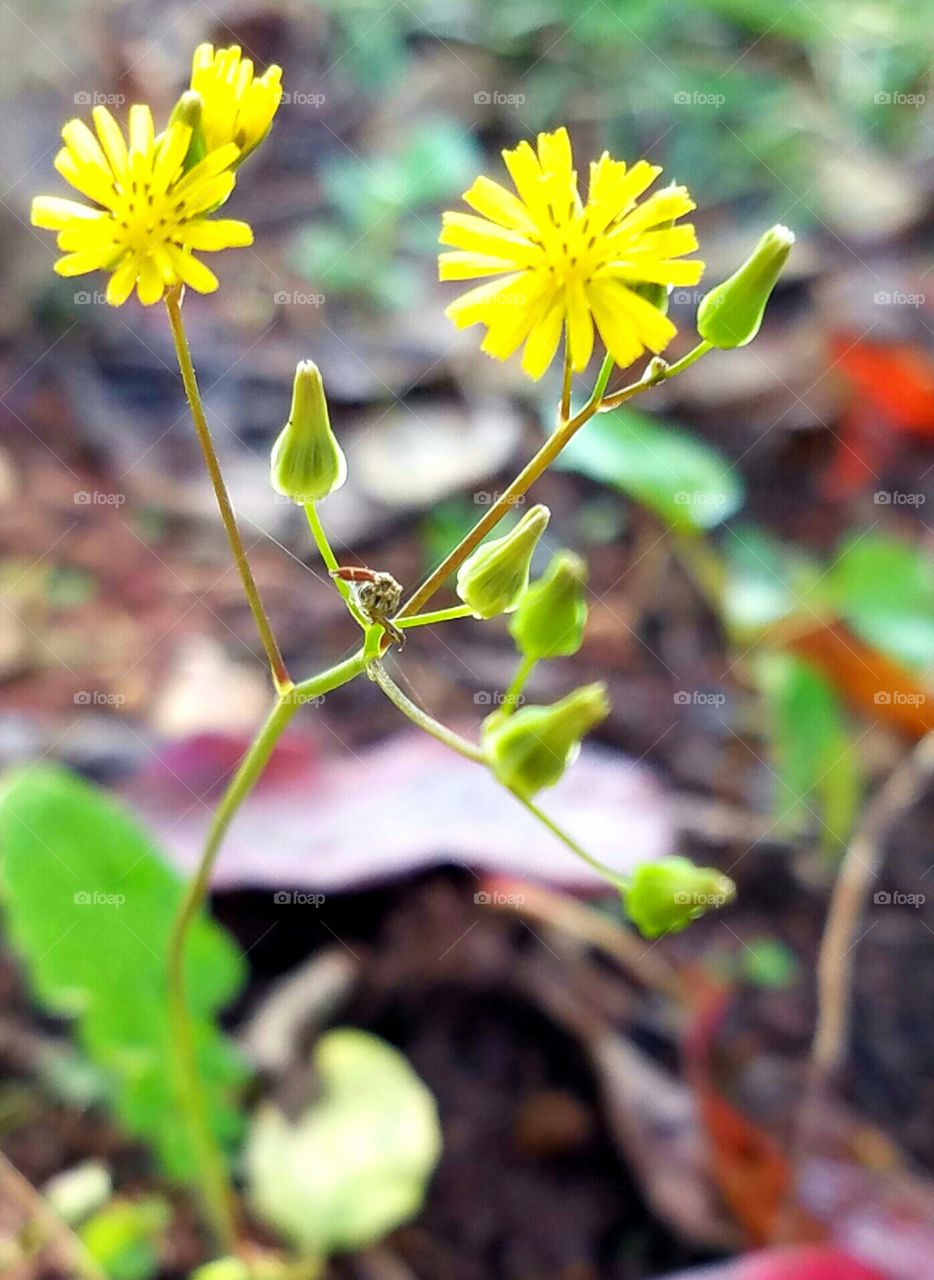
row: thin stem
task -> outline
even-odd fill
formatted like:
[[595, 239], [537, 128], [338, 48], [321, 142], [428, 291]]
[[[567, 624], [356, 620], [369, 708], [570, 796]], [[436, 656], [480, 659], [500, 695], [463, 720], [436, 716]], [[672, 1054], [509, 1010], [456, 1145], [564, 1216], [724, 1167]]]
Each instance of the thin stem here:
[[69, 1273], [86, 1280], [108, 1280], [107, 1274], [90, 1253], [80, 1238], [40, 1193], [19, 1171], [4, 1154], [0, 1151], [0, 1188], [7, 1206], [21, 1209], [27, 1218], [26, 1229], [21, 1235], [30, 1237], [32, 1257], [56, 1242], [60, 1247], [58, 1261], [66, 1266]]
[[[416, 614], [432, 597], [449, 577], [528, 490], [562, 451], [573, 436], [597, 411], [613, 367], [612, 358], [608, 355], [604, 361], [591, 397], [581, 410], [557, 429], [478, 522], [409, 598], [396, 616], [397, 626], [400, 619]], [[632, 393], [644, 388], [637, 384]]]
[[515, 674], [504, 695], [504, 705], [510, 712], [517, 706], [526, 684], [537, 663], [537, 659], [524, 655], [519, 664]]
[[165, 301], [180, 371], [195, 428], [235, 563], [269, 663], [273, 681], [278, 692], [290, 687], [291, 682], [252, 573], [205, 415], [182, 318], [180, 301], [181, 291], [177, 286], [166, 293]]
[[301, 705], [327, 693], [361, 674], [365, 666], [361, 649], [345, 661], [312, 678], [282, 692], [232, 778], [214, 814], [196, 873], [186, 888], [174, 920], [169, 941], [168, 976], [168, 1009], [170, 1038], [179, 1108], [187, 1125], [198, 1170], [206, 1215], [218, 1242], [227, 1253], [233, 1250], [236, 1240], [234, 1200], [225, 1160], [214, 1135], [205, 1092], [198, 1068], [195, 1030], [187, 998], [185, 964], [187, 940], [207, 896], [213, 868], [232, 819], [258, 780], [287, 724]]
[[186, 941], [207, 895], [214, 863], [232, 818], [258, 778], [284, 728], [300, 703], [288, 695], [278, 698], [268, 718], [238, 768], [214, 814], [196, 875], [188, 884], [172, 926], [169, 944], [168, 977], [168, 1009], [179, 1107], [186, 1121], [200, 1178], [200, 1189], [207, 1217], [219, 1245], [231, 1253], [236, 1243], [236, 1224], [233, 1194], [224, 1157], [215, 1138], [197, 1059], [195, 1030], [187, 998], [185, 966]]
[[[315, 502], [307, 502], [304, 506], [307, 519], [315, 544], [330, 575], [338, 568], [338, 561], [325, 532]], [[354, 605], [352, 591], [349, 585], [341, 579], [332, 577], [333, 582], [355, 620], [365, 631], [368, 624]]]
[[634, 394], [658, 385], [680, 373], [712, 349], [710, 342], [702, 341], [680, 360], [669, 366], [661, 360], [650, 361], [640, 378], [634, 383], [609, 396], [603, 398], [600, 407], [600, 412], [610, 411], [631, 398]]
[[485, 758], [481, 748], [442, 724], [410, 700], [407, 696], [394, 682], [379, 660], [373, 660], [367, 669], [371, 679], [375, 682], [394, 705], [410, 720], [420, 728], [459, 754], [476, 763], [485, 764]]
[[565, 344], [561, 399], [559, 407], [559, 426], [567, 421], [570, 417], [571, 394], [573, 375], [573, 369], [571, 361], [570, 342], [566, 336]]
[[409, 629], [473, 616], [473, 612], [470, 606], [464, 604], [413, 616], [394, 620], [400, 629]]
[[[487, 760], [481, 748], [442, 724], [410, 700], [391, 678], [379, 660], [369, 662], [367, 670], [370, 678], [376, 682], [389, 699], [408, 719], [442, 743], [471, 761], [486, 766]], [[506, 788], [528, 811], [568, 848], [622, 892], [628, 888], [628, 881], [589, 853], [532, 802], [510, 788]]]
[[629, 886], [628, 880], [620, 875], [588, 852], [534, 803], [517, 792], [510, 789], [511, 793], [527, 810], [570, 850], [590, 866], [603, 878], [611, 883], [621, 892], [625, 892]]

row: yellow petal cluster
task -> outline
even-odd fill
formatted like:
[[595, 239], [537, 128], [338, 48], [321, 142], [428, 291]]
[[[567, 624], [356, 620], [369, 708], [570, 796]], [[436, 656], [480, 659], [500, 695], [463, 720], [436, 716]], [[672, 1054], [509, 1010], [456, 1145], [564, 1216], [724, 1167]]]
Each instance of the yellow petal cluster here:
[[261, 142], [269, 130], [282, 97], [281, 68], [272, 64], [261, 77], [255, 76], [252, 60], [243, 58], [239, 46], [215, 50], [213, 45], [206, 43], [197, 48], [193, 57], [190, 88], [201, 97], [202, 107], [201, 125], [206, 150], [210, 152], [232, 142], [240, 149], [239, 162]]
[[536, 379], [549, 367], [564, 331], [573, 370], [582, 372], [592, 355], [595, 328], [618, 366], [629, 367], [646, 349], [659, 354], [677, 331], [670, 320], [633, 288], [643, 283], [693, 287], [700, 279], [704, 263], [684, 257], [698, 248], [694, 226], [675, 222], [696, 207], [684, 187], [671, 185], [641, 200], [662, 170], [642, 159], [630, 167], [604, 153], [590, 168], [586, 203], [580, 196], [568, 132], [561, 129], [538, 135], [536, 148], [524, 141], [502, 155], [516, 192], [482, 175], [462, 197], [475, 213], [445, 212], [440, 241], [454, 250], [439, 255], [440, 279], [451, 281], [493, 276], [492, 280], [471, 289], [450, 304], [445, 313], [459, 328], [481, 323], [487, 330], [481, 348], [496, 359], [506, 360], [524, 343], [522, 369]]
[[160, 300], [166, 288], [183, 283], [201, 292], [212, 292], [219, 284], [213, 272], [194, 256], [194, 251], [213, 251], [252, 244], [252, 230], [246, 222], [206, 216], [227, 198], [236, 180], [230, 169], [239, 152], [232, 142], [212, 152], [185, 173], [183, 167], [191, 137], [191, 128], [175, 122], [156, 138], [150, 107], [136, 104], [130, 108], [128, 139], [105, 106], [93, 109], [95, 132], [79, 119], [70, 120], [61, 131], [65, 144], [53, 162], [60, 175], [92, 204], [43, 195], [33, 200], [31, 215], [33, 225], [56, 231], [58, 247], [65, 252], [53, 267], [58, 274], [70, 277], [98, 270], [110, 271], [106, 299], [113, 305], [122, 305], [135, 287], [140, 301], [148, 305]]

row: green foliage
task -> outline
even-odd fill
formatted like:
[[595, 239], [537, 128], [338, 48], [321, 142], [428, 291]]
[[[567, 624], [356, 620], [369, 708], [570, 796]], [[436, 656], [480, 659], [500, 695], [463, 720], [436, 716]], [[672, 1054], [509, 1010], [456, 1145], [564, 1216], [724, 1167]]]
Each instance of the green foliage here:
[[440, 1155], [441, 1137], [434, 1098], [399, 1051], [370, 1034], [354, 1029], [337, 1029], [320, 1038], [313, 1057], [322, 1092], [317, 1102], [295, 1123], [268, 1103], [258, 1110], [247, 1147], [246, 1166], [250, 1195], [257, 1213], [314, 1256], [324, 1258], [335, 1252], [369, 1246], [420, 1210], [428, 1180]]
[[[0, 793], [0, 857], [2, 861], [2, 898], [13, 946], [24, 962], [36, 999], [52, 1013], [76, 1019], [80, 1044], [106, 1078], [110, 1104], [127, 1130], [149, 1142], [169, 1175], [183, 1182], [194, 1176], [194, 1160], [168, 1071], [170, 1059], [166, 999], [166, 957], [170, 926], [182, 892], [179, 877], [161, 858], [150, 838], [115, 801], [59, 767], [40, 765], [7, 777]], [[199, 1066], [217, 1135], [227, 1147], [236, 1139], [241, 1125], [235, 1097], [245, 1071], [231, 1043], [218, 1031], [214, 1015], [235, 996], [245, 972], [241, 956], [226, 934], [210, 920], [201, 917], [191, 931], [187, 970], [190, 1004], [197, 1027]]]
[[774, 938], [763, 937], [749, 939], [737, 956], [740, 976], [751, 985], [774, 990], [788, 989], [796, 980], [801, 969], [794, 954], [786, 945]]
[[924, 555], [918, 547], [883, 533], [868, 533], [850, 540], [839, 554], [828, 574], [827, 587], [828, 596], [857, 634], [869, 644], [913, 667], [928, 668], [934, 660], [934, 574], [929, 555]]
[[730, 529], [731, 536], [724, 545], [726, 576], [724, 603], [727, 622], [740, 641], [749, 641], [759, 632], [781, 620], [799, 613], [816, 624], [826, 606], [823, 566], [792, 546], [779, 542], [764, 531], [751, 526]]
[[369, 155], [363, 165], [356, 156], [340, 156], [325, 166], [322, 177], [332, 216], [305, 228], [295, 241], [291, 256], [297, 270], [328, 293], [358, 296], [389, 308], [404, 308], [416, 301], [421, 285], [412, 252], [434, 253], [437, 235], [435, 213], [420, 216], [418, 211], [457, 196], [482, 166], [482, 158], [468, 130], [451, 120], [429, 118], [410, 130], [396, 149], [384, 148]]
[[833, 849], [845, 841], [855, 821], [862, 789], [856, 758], [838, 698], [829, 680], [811, 664], [793, 654], [770, 651], [760, 655], [757, 665], [760, 682], [768, 702], [772, 732], [772, 762], [776, 783], [775, 801], [777, 821], [787, 829], [800, 829], [811, 818], [820, 824], [823, 843]]
[[149, 1280], [159, 1269], [158, 1245], [170, 1219], [167, 1203], [155, 1196], [135, 1201], [117, 1198], [95, 1214], [80, 1228], [78, 1235], [88, 1252], [112, 1280]]
[[557, 465], [579, 471], [594, 480], [616, 487], [643, 505], [676, 530], [689, 531], [711, 529], [729, 517], [743, 502], [743, 488], [738, 474], [717, 451], [683, 431], [624, 405], [591, 420], [571, 441]]

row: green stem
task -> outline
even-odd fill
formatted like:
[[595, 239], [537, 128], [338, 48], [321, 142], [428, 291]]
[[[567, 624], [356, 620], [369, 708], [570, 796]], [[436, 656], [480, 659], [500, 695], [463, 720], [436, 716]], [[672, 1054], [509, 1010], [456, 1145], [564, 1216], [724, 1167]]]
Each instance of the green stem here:
[[[403, 605], [395, 620], [400, 626], [400, 620], [417, 613], [486, 536], [515, 505], [562, 451], [574, 435], [598, 411], [603, 394], [614, 366], [612, 357], [606, 355], [591, 396], [586, 405], [573, 417], [562, 423], [475, 525]], [[645, 388], [637, 383], [632, 393]]]
[[[338, 562], [325, 532], [315, 502], [307, 502], [304, 506], [307, 519], [315, 544], [330, 575], [338, 568]], [[331, 578], [351, 614], [360, 627], [365, 630], [369, 625], [356, 608], [353, 602], [353, 594], [349, 584], [338, 578]]]
[[386, 671], [378, 659], [371, 662], [367, 669], [371, 679], [375, 682], [394, 705], [410, 720], [433, 737], [466, 758], [476, 763], [485, 764], [485, 758], [481, 748], [442, 724], [412, 702], [395, 683]]
[[[368, 674], [400, 711], [417, 726], [448, 747], [473, 762], [486, 766], [487, 762], [482, 748], [450, 729], [413, 703], [391, 678], [379, 660], [373, 660], [367, 667]], [[540, 822], [569, 849], [622, 892], [628, 888], [628, 881], [589, 853], [532, 802], [510, 788], [506, 789]]]
[[530, 800], [510, 789], [515, 798], [541, 823], [570, 850], [595, 870], [603, 878], [611, 883], [621, 892], [625, 892], [630, 882], [589, 853]]
[[180, 287], [167, 291], [165, 301], [180, 371], [196, 432], [238, 573], [267, 657], [275, 687], [279, 692], [290, 687], [291, 682], [252, 573], [205, 415], [181, 313]]
[[203, 906], [217, 856], [233, 818], [259, 778], [275, 746], [298, 707], [337, 688], [362, 673], [365, 667], [363, 652], [359, 649], [354, 655], [317, 676], [281, 692], [268, 717], [235, 772], [213, 816], [196, 874], [186, 887], [173, 923], [169, 943], [168, 974], [168, 1014], [178, 1105], [189, 1132], [207, 1218], [219, 1245], [229, 1254], [237, 1243], [234, 1198], [225, 1161], [213, 1131], [206, 1097], [198, 1066], [195, 1029], [188, 1001], [185, 968], [186, 949], [190, 931]]
[[459, 605], [426, 613], [395, 620], [400, 629], [409, 629], [473, 616], [473, 612], [469, 605]]
[[699, 344], [678, 361], [668, 366], [660, 380], [669, 380], [688, 368], [705, 354], [712, 349], [712, 344], [703, 339]]
[[528, 680], [537, 663], [537, 659], [525, 655], [521, 660], [515, 674], [504, 695], [504, 704], [507, 710], [511, 712], [516, 707]]
[[641, 391], [654, 387], [680, 373], [698, 360], [712, 348], [710, 343], [703, 341], [673, 365], [667, 365], [664, 361], [656, 359], [648, 364], [640, 379], [615, 393], [603, 398], [599, 408], [600, 412], [605, 412], [613, 409], [625, 402]]

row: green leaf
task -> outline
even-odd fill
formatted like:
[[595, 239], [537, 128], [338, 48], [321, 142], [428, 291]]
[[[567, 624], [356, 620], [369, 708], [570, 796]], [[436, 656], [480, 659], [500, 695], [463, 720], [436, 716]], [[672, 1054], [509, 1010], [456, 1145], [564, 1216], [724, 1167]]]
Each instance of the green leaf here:
[[[182, 893], [182, 881], [161, 857], [150, 838], [114, 800], [59, 767], [41, 765], [7, 776], [0, 794], [0, 886], [12, 944], [24, 962], [36, 999], [51, 1013], [76, 1018], [79, 1042], [107, 1080], [110, 1103], [126, 1129], [149, 1142], [169, 1175], [181, 1181], [191, 1180], [194, 1162], [170, 1076], [169, 1031], [166, 1006], [166, 960], [169, 929]], [[229, 1147], [241, 1129], [235, 1095], [246, 1074], [238, 1054], [216, 1026], [214, 1015], [236, 995], [245, 973], [242, 957], [224, 931], [203, 917], [192, 928], [187, 968], [188, 993], [197, 1028], [199, 1064], [217, 1136]]]
[[100, 1210], [80, 1228], [78, 1235], [87, 1250], [112, 1280], [149, 1280], [159, 1269], [158, 1244], [171, 1218], [167, 1202], [155, 1196], [140, 1200], [116, 1199]]
[[683, 431], [624, 406], [592, 419], [571, 441], [561, 456], [561, 465], [580, 472], [597, 481], [617, 487], [678, 530], [702, 530], [715, 527], [736, 511], [743, 501], [743, 488], [737, 473], [717, 451]]
[[855, 751], [848, 735], [838, 697], [828, 679], [808, 662], [790, 653], [770, 651], [761, 655], [757, 664], [759, 680], [768, 702], [772, 733], [772, 762], [776, 783], [775, 805], [778, 824], [794, 831], [806, 825], [809, 817], [819, 822], [823, 845], [834, 850], [847, 839], [858, 812], [861, 784]]
[[258, 1214], [314, 1256], [322, 1258], [335, 1252], [369, 1246], [420, 1210], [428, 1180], [441, 1152], [441, 1137], [434, 1098], [399, 1052], [375, 1036], [356, 1029], [337, 1029], [320, 1038], [313, 1057], [323, 1096], [294, 1124], [271, 1103], [257, 1111], [247, 1146], [246, 1167], [250, 1196]]
[[916, 546], [885, 534], [871, 533], [852, 541], [843, 548], [828, 575], [828, 591], [843, 616], [861, 638], [881, 651], [913, 667], [926, 668], [934, 661], [934, 565]]
[[823, 583], [824, 567], [794, 547], [781, 543], [754, 526], [731, 527], [723, 548], [727, 573], [724, 602], [727, 618], [737, 637], [748, 639], [787, 616], [800, 613], [805, 619], [811, 618], [815, 624], [826, 610], [826, 589]]

